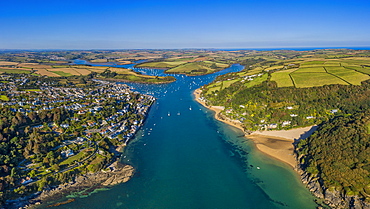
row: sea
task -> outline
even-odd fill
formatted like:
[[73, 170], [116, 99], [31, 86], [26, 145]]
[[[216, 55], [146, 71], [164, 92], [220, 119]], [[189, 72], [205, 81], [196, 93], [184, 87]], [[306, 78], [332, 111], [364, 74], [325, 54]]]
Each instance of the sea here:
[[[235, 64], [224, 70], [213, 74], [201, 76], [190, 76], [175, 74], [177, 81], [167, 84], [149, 84], [127, 83], [134, 91], [155, 96], [157, 100], [151, 108], [144, 125], [125, 149], [122, 155], [121, 162], [135, 166], [136, 172], [133, 178], [127, 182], [108, 189], [101, 190], [82, 196], [73, 193], [67, 198], [75, 198], [74, 202], [59, 206], [56, 208], [75, 209], [101, 209], [105, 208], [122, 209], [245, 209], [272, 209], [276, 208], [295, 209], [311, 209], [316, 208], [315, 199], [301, 182], [298, 175], [289, 166], [258, 151], [250, 139], [243, 137], [243, 132], [233, 127], [216, 120], [213, 112], [196, 102], [193, 95], [194, 90], [213, 81], [218, 76], [226, 73], [242, 71], [243, 66]], [[144, 74], [161, 76], [166, 75], [161, 69], [136, 69], [133, 64], [123, 66]]]

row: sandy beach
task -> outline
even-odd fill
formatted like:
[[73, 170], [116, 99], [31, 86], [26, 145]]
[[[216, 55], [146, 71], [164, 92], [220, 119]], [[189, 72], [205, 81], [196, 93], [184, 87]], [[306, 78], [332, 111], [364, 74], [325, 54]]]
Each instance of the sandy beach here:
[[[295, 168], [297, 164], [296, 160], [294, 156], [294, 147], [293, 143], [297, 140], [304, 139], [308, 137], [315, 129], [316, 131], [316, 126], [310, 126], [308, 127], [299, 128], [288, 130], [264, 131], [256, 131], [246, 136], [248, 139], [252, 139], [258, 149], [262, 152], [283, 162], [289, 165], [293, 168]], [[230, 120], [220, 114], [224, 107], [216, 106], [207, 106], [204, 101], [200, 100], [201, 89], [194, 90], [194, 94], [196, 101], [203, 105], [205, 107], [214, 111], [215, 111], [215, 118], [218, 120], [245, 131], [241, 123], [237, 121]]]
[[240, 129], [244, 131], [244, 127], [242, 125], [239, 121], [235, 121], [227, 119], [226, 117], [222, 117], [220, 114], [220, 112], [225, 108], [221, 106], [207, 106], [204, 101], [203, 102], [200, 98], [201, 91], [200, 89], [196, 89], [194, 92], [195, 98], [196, 101], [201, 104], [205, 107], [211, 110], [215, 111], [215, 118], [218, 120], [223, 122]]

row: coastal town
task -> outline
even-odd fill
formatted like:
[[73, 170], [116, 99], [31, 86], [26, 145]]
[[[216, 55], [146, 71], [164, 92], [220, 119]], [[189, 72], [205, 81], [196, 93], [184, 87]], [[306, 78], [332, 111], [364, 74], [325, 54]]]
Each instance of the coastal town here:
[[91, 1], [2, 0], [0, 11], [0, 209], [235, 209], [370, 209], [370, 26], [370, 0], [325, 0], [250, 1], [234, 0], [204, 1], [195, 0]]
[[155, 101], [154, 97], [133, 92], [127, 85], [94, 80], [93, 85], [77, 87], [59, 87], [58, 82], [38, 79], [31, 90], [28, 85], [34, 76], [21, 74], [10, 74], [8, 75], [0, 75], [0, 101], [1, 117], [0, 127], [1, 131], [0, 138], [2, 142], [0, 148], [2, 165], [0, 169], [2, 173], [0, 177], [1, 199], [8, 199], [7, 203], [12, 203], [10, 196], [24, 195], [43, 190], [70, 180], [87, 172], [92, 173], [103, 170], [112, 172], [116, 169], [114, 164], [120, 156], [121, 149], [127, 144], [138, 130], [142, 126], [151, 104]]
[[[361, 153], [367, 153], [368, 135], [369, 81], [368, 51], [351, 50], [291, 51], [286, 50], [261, 52], [249, 50], [241, 50], [236, 52], [220, 51], [166, 51], [166, 56], [159, 56], [162, 52], [150, 51], [100, 51], [92, 52], [76, 51], [4, 53], [0, 55], [0, 180], [0, 203], [7, 208], [17, 208], [39, 204], [43, 206], [76, 205], [100, 189], [126, 182], [136, 174], [143, 176], [143, 171], [133, 167], [136, 160], [132, 156], [144, 149], [138, 156], [150, 161], [150, 165], [167, 160], [162, 153], [184, 148], [178, 143], [191, 140], [196, 148], [204, 140], [208, 140], [207, 147], [217, 137], [170, 134], [174, 130], [193, 127], [214, 131], [214, 127], [201, 126], [201, 117], [197, 117], [196, 104], [185, 98], [197, 87], [194, 93], [195, 100], [215, 112], [215, 118], [242, 130], [244, 134], [237, 136], [237, 143], [252, 141], [259, 151], [288, 165], [297, 171], [309, 191], [328, 205], [347, 205], [352, 202], [357, 205], [366, 205], [368, 194], [367, 187], [368, 163]], [[137, 90], [155, 95], [158, 99], [152, 115], [156, 123], [148, 122], [137, 142], [127, 146], [143, 124], [150, 108], [156, 98], [135, 92], [126, 85], [110, 81], [142, 83], [133, 85]], [[345, 178], [341, 177], [342, 171], [331, 166], [339, 159], [331, 151], [347, 157], [340, 169], [347, 169]], [[259, 172], [269, 167], [265, 162], [247, 163], [249, 172]], [[179, 160], [185, 154], [174, 160], [170, 170], [181, 170], [181, 165], [188, 163], [187, 159]], [[163, 82], [157, 79], [166, 79], [165, 73], [174, 72], [187, 75], [175, 75], [172, 82]], [[193, 77], [194, 73], [210, 74], [202, 68], [210, 68], [219, 75], [210, 79], [214, 75]], [[149, 84], [159, 84], [155, 91], [164, 93], [154, 94]], [[181, 104], [173, 109], [171, 101], [179, 99]], [[364, 143], [354, 151], [348, 151], [348, 147]], [[330, 197], [338, 197], [335, 191], [345, 195], [339, 201]], [[181, 105], [192, 111], [187, 113], [180, 112]], [[179, 126], [187, 117], [192, 122]], [[47, 53], [66, 58], [58, 60]], [[359, 170], [353, 172], [353, 165], [360, 165]], [[334, 146], [324, 140], [340, 142]], [[76, 59], [88, 61], [80, 64], [75, 63]], [[158, 68], [166, 70], [158, 74], [154, 73]], [[133, 63], [130, 65], [116, 67], [121, 63]], [[191, 149], [183, 153], [197, 154]], [[222, 72], [221, 66], [231, 66]], [[154, 150], [162, 154], [154, 154], [147, 150]], [[177, 92], [184, 86], [188, 91]], [[332, 179], [339, 183], [332, 186]], [[173, 117], [173, 111], [177, 111], [177, 117]], [[135, 192], [141, 192], [140, 185]], [[199, 107], [200, 112], [208, 112]], [[162, 173], [169, 173], [165, 168]], [[332, 193], [328, 188], [335, 188]], [[112, 54], [118, 55], [114, 60]], [[220, 161], [215, 157], [212, 161]]]

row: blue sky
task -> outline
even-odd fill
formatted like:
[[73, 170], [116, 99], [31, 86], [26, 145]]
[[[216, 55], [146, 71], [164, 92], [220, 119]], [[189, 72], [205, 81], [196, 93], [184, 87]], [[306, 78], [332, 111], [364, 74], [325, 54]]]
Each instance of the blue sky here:
[[218, 1], [188, 0], [155, 1], [149, 0], [103, 0], [2, 0], [0, 4], [0, 49], [121, 49], [144, 48], [265, 48], [294, 47], [353, 47], [370, 46], [370, 0], [309, 0], [277, 0], [273, 1], [223, 0]]

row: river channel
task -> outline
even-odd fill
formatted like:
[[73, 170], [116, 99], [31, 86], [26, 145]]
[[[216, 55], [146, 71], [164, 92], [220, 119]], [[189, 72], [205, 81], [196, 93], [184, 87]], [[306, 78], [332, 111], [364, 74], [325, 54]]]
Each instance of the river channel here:
[[[190, 209], [194, 208], [205, 209], [212, 208], [229, 209], [233, 208], [248, 209], [256, 208], [260, 209], [285, 208], [315, 208], [314, 198], [300, 181], [296, 173], [288, 166], [261, 153], [254, 147], [253, 142], [241, 136], [242, 132], [235, 128], [214, 119], [214, 113], [196, 102], [192, 94], [194, 90], [214, 80], [216, 76], [230, 72], [237, 72], [244, 68], [240, 65], [233, 65], [229, 68], [211, 75], [191, 77], [183, 75], [174, 75], [178, 81], [168, 84], [136, 84], [128, 83], [135, 91], [155, 96], [157, 100], [151, 109], [145, 124], [126, 148], [122, 156], [122, 161], [134, 166], [136, 170], [135, 176], [128, 182], [104, 191], [100, 191], [83, 198], [78, 198], [73, 202], [57, 208], [90, 209], [96, 208], [163, 209]], [[154, 75], [164, 75], [163, 70], [149, 69], [133, 69], [145, 74]], [[133, 65], [127, 65], [123, 67], [133, 67]]]

